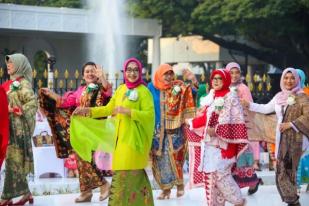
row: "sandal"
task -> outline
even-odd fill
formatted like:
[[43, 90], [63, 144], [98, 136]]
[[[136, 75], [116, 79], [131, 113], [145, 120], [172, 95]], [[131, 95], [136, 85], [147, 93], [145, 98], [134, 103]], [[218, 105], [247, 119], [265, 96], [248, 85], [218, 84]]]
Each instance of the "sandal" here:
[[110, 185], [107, 181], [105, 184], [100, 187], [100, 193], [99, 200], [102, 201], [108, 198], [110, 194]]
[[161, 194], [156, 198], [159, 200], [170, 199], [171, 190], [169, 189], [165, 189], [167, 190], [163, 190]]
[[91, 202], [92, 197], [93, 195], [91, 189], [90, 191], [82, 192], [79, 197], [75, 199], [75, 203], [78, 203]]

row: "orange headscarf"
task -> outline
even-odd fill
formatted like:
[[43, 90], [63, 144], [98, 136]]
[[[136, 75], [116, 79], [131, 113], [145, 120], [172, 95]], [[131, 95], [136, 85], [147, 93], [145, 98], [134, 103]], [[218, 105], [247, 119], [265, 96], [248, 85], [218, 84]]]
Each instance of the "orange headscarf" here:
[[154, 82], [153, 83], [156, 88], [160, 90], [165, 90], [171, 87], [173, 85], [171, 84], [166, 84], [164, 80], [164, 74], [170, 71], [173, 71], [173, 69], [171, 65], [167, 64], [161, 64], [157, 69], [155, 73], [154, 80]]
[[309, 96], [309, 87], [305, 87], [303, 90], [305, 91], [303, 92]]

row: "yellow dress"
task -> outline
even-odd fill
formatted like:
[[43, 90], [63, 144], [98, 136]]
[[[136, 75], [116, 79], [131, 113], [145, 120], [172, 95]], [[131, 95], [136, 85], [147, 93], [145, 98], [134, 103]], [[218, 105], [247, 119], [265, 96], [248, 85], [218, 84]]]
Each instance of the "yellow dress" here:
[[109, 103], [106, 106], [91, 108], [91, 117], [96, 118], [110, 116], [115, 108], [119, 106], [125, 107], [131, 109], [131, 116], [122, 114], [116, 114], [116, 130], [114, 140], [116, 146], [113, 155], [113, 161], [112, 170], [134, 170], [143, 169], [148, 165], [149, 152], [151, 147], [154, 129], [155, 117], [153, 98], [148, 88], [143, 85], [140, 85], [133, 90], [137, 91], [137, 100], [129, 100], [126, 94], [128, 89], [125, 85], [121, 85], [116, 91]]

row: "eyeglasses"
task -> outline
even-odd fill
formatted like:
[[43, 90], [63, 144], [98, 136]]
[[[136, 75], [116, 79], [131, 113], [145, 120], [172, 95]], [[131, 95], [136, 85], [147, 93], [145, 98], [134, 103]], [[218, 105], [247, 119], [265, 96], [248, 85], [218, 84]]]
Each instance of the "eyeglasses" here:
[[212, 78], [213, 82], [214, 80], [219, 81], [219, 80], [222, 81], [222, 78], [220, 77], [216, 77]]
[[136, 73], [134, 74], [139, 73], [139, 69], [137, 68], [132, 68], [128, 67], [125, 72], [128, 73]]

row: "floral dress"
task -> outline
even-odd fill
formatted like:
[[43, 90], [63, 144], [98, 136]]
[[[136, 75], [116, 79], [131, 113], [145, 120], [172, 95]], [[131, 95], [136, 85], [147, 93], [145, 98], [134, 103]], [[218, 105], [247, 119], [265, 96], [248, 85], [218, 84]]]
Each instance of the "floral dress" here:
[[[83, 107], [87, 107], [100, 106], [105, 105], [109, 101], [111, 94], [111, 87], [104, 89], [102, 85], [98, 83], [94, 88], [83, 86], [79, 87], [76, 91], [72, 91], [68, 92], [61, 98], [56, 102], [50, 99], [46, 96], [41, 93], [40, 95], [41, 101], [41, 107], [46, 111], [48, 120], [51, 127], [54, 139], [57, 155], [60, 158], [68, 158], [71, 153], [74, 152], [70, 144], [70, 131], [69, 133], [70, 120], [69, 122], [72, 113], [77, 106]], [[103, 185], [107, 182], [104, 177], [103, 172], [97, 168], [94, 161], [90, 163], [81, 159], [77, 156], [77, 166], [79, 174], [80, 187], [80, 191], [83, 192], [99, 187]]]
[[21, 78], [14, 81], [11, 80], [4, 83], [3, 86], [6, 90], [10, 107], [14, 109], [14, 111], [19, 110], [23, 113], [21, 116], [14, 115], [14, 112], [9, 114], [10, 128], [9, 144], [6, 155], [5, 176], [3, 191], [1, 198], [4, 199], [10, 199], [30, 192], [27, 180], [26, 178], [29, 173], [33, 173], [33, 158], [31, 140], [35, 125], [35, 116], [37, 109], [37, 102], [31, 83], [25, 79]]
[[148, 87], [153, 95], [156, 113], [155, 133], [152, 145], [152, 168], [156, 182], [157, 182], [162, 190], [170, 189], [175, 185], [183, 185], [183, 172], [182, 170], [187, 149], [187, 138], [184, 132], [184, 119], [193, 117], [195, 113], [195, 106], [192, 91], [190, 85], [184, 85], [181, 81], [176, 81], [170, 89], [163, 91], [156, 89], [153, 84], [149, 84]]

